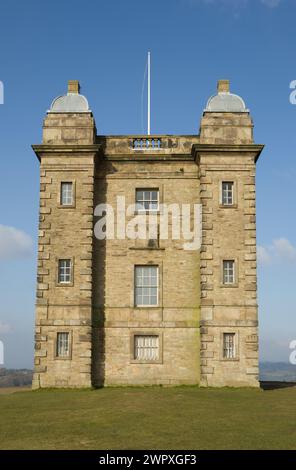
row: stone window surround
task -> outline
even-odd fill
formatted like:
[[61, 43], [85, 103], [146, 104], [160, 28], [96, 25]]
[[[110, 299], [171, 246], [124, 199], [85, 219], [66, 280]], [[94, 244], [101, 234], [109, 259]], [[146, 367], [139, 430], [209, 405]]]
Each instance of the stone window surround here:
[[[72, 330], [66, 327], [65, 329], [64, 327], [59, 330], [58, 330], [53, 334], [55, 334], [54, 343], [54, 360], [58, 360], [67, 361], [72, 360], [72, 353], [73, 341], [73, 337]], [[58, 333], [68, 333], [69, 335], [69, 355], [67, 356], [58, 356], [57, 353], [57, 341]]]
[[[220, 258], [220, 287], [225, 288], [238, 288], [239, 284], [238, 282], [239, 276], [239, 267], [238, 258], [230, 255], [231, 256], [225, 256], [222, 258]], [[223, 280], [224, 278], [223, 265], [223, 261], [228, 261], [233, 260], [234, 262], [234, 283], [230, 284], [224, 284]]]
[[[219, 360], [223, 362], [236, 362], [240, 361], [239, 347], [240, 341], [239, 334], [239, 330], [236, 328], [230, 327], [226, 327], [222, 329], [224, 330], [220, 332], [220, 346], [219, 350], [220, 352], [220, 356]], [[225, 358], [224, 355], [224, 334], [228, 334], [229, 333], [234, 333], [235, 354], [235, 358]]]
[[[63, 255], [64, 256], [56, 257], [56, 287], [73, 287], [74, 285], [74, 257]], [[59, 282], [59, 260], [70, 260], [71, 262], [71, 281], [68, 283], [63, 283]]]
[[[135, 188], [135, 201], [136, 205], [138, 204], [137, 197], [137, 193], [138, 191], [147, 192], [156, 192], [157, 194], [157, 209], [137, 209], [137, 213], [142, 214], [140, 213], [147, 214], [155, 214], [159, 213], [160, 197], [160, 192], [158, 187], [150, 187], [142, 186], [144, 187]], [[152, 202], [152, 200], [150, 199], [148, 200], [144, 200], [144, 202]]]
[[164, 191], [163, 184], [155, 184], [154, 182], [150, 182], [145, 180], [144, 184], [137, 183], [134, 189], [134, 202], [133, 202], [136, 206], [136, 194], [137, 190], [157, 190], [158, 192], [158, 203], [159, 205], [158, 210], [148, 211], [139, 210], [135, 209], [135, 215], [139, 214], [140, 215], [147, 215], [151, 214], [154, 215], [161, 214], [162, 212], [161, 205], [162, 207], [163, 201]]
[[[145, 263], [141, 263], [139, 260], [139, 263], [135, 263], [133, 266], [132, 273], [133, 278], [132, 281], [133, 290], [132, 288], [132, 308], [137, 310], [154, 309], [160, 309], [162, 305], [162, 284], [163, 274], [162, 263], [159, 261], [150, 261]], [[136, 305], [135, 298], [135, 270], [136, 266], [157, 266], [158, 268], [158, 301], [157, 305]]]
[[[238, 208], [238, 183], [237, 178], [231, 178], [233, 177], [228, 178], [226, 177], [224, 178], [219, 180], [219, 208], [227, 209], [227, 208], [231, 209], [235, 209]], [[222, 187], [224, 182], [232, 182], [233, 184], [233, 204], [229, 205], [223, 204], [222, 201]]]
[[[139, 330], [135, 330], [130, 333], [130, 364], [163, 364], [163, 333], [158, 330], [157, 331], [153, 330], [145, 330], [141, 331]], [[135, 336], [158, 336], [159, 338], [159, 359], [157, 360], [143, 360], [135, 359], [135, 350], [134, 352], [135, 344]]]
[[[72, 209], [76, 207], [76, 180], [74, 179], [69, 178], [69, 179], [64, 178], [59, 180], [58, 201], [57, 200], [59, 209], [60, 208], [67, 209]], [[61, 203], [61, 195], [62, 197], [61, 191], [62, 183], [72, 183], [72, 204], [68, 205], [65, 205]]]

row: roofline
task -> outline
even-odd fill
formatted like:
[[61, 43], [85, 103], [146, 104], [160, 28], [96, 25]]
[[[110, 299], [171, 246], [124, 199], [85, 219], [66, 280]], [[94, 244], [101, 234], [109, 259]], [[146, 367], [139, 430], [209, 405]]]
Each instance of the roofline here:
[[136, 138], [150, 139], [157, 138], [185, 138], [199, 138], [199, 134], [155, 134], [151, 135], [143, 134], [136, 134], [106, 135], [99, 135], [101, 134], [95, 136], [98, 138], [103, 138], [110, 139], [115, 138], [119, 139]]

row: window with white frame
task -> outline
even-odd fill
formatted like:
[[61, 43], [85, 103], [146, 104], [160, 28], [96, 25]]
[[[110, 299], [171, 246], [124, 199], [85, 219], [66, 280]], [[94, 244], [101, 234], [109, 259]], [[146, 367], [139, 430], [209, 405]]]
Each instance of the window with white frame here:
[[61, 193], [60, 191], [61, 196], [60, 203], [64, 206], [68, 206], [73, 205], [73, 183], [71, 182], [62, 182], [61, 185]]
[[235, 183], [227, 181], [229, 182], [222, 182], [222, 205], [227, 206], [233, 205], [234, 203], [234, 184]]
[[159, 336], [155, 335], [134, 335], [134, 359], [142, 361], [158, 361], [160, 353], [159, 352]]
[[72, 260], [70, 259], [60, 259], [58, 262], [58, 282], [62, 284], [72, 283]]
[[56, 356], [59, 357], [65, 358], [70, 356], [70, 336], [69, 332], [59, 332], [57, 333], [56, 350]]
[[158, 211], [159, 207], [159, 190], [157, 189], [136, 189], [136, 209], [139, 211], [143, 211], [147, 212], [152, 211]]
[[235, 338], [235, 333], [224, 333], [223, 336], [223, 358], [226, 359], [233, 359], [236, 357]]
[[233, 260], [223, 260], [223, 284], [228, 285], [230, 285], [235, 283], [235, 261]]
[[135, 266], [135, 306], [154, 306], [158, 305], [158, 266]]

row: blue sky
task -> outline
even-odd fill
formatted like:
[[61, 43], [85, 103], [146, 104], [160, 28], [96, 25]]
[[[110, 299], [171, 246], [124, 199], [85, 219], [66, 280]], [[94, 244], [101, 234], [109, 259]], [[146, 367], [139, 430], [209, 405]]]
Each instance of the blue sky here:
[[65, 92], [68, 79], [78, 79], [94, 113], [99, 134], [118, 134], [141, 133], [141, 93], [147, 50], [152, 51], [152, 133], [193, 134], [198, 132], [201, 114], [208, 97], [215, 92], [218, 78], [230, 78], [232, 91], [243, 97], [254, 119], [256, 142], [266, 145], [257, 168], [258, 242], [260, 246], [259, 287], [261, 359], [289, 361], [289, 341], [296, 338], [296, 255], [295, 184], [296, 178], [295, 147], [296, 107], [289, 102], [289, 83], [296, 78], [295, 57], [295, 26], [296, 0], [90, 0], [36, 1], [2, 0], [0, 15], [0, 79], [4, 85], [4, 104], [0, 104], [0, 339], [5, 343], [5, 367], [32, 367], [33, 339], [39, 176], [38, 162], [29, 145], [41, 142], [42, 120], [53, 98]]

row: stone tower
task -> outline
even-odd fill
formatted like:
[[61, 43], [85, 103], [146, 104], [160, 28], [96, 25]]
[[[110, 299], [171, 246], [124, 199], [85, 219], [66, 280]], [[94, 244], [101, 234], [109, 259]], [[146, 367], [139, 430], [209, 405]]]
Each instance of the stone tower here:
[[[43, 124], [43, 143], [33, 147], [40, 161], [40, 209], [39, 232], [38, 275], [36, 318], [35, 368], [33, 387], [57, 387], [61, 386], [78, 387], [91, 387], [92, 315], [93, 211], [93, 205], [95, 160], [99, 147], [96, 143], [96, 132], [95, 123], [86, 98], [79, 94], [79, 85], [77, 81], [69, 81], [67, 95], [56, 98], [53, 102]], [[69, 259], [72, 267], [69, 283], [63, 284], [58, 282], [58, 259]], [[57, 357], [57, 332], [69, 333], [69, 357]], [[62, 183], [71, 183], [73, 191], [71, 203], [63, 206], [61, 199], [61, 187]]]
[[[203, 386], [258, 386], [258, 333], [256, 271], [255, 165], [263, 146], [254, 144], [252, 120], [243, 100], [229, 91], [229, 81], [223, 80], [218, 83], [218, 93], [210, 98], [203, 113], [199, 135], [177, 136], [97, 136], [95, 123], [86, 98], [79, 93], [79, 82], [70, 80], [67, 94], [54, 100], [44, 121], [42, 144], [32, 146], [40, 161], [40, 204], [38, 282], [36, 309], [35, 368], [33, 387], [85, 387], [106, 385], [151, 384], [199, 384]], [[127, 222], [140, 213], [154, 215], [156, 239], [135, 239], [116, 236], [110, 239], [98, 239], [94, 234], [98, 205], [107, 204], [115, 209], [116, 229], [124, 209], [118, 206], [118, 196], [124, 197], [127, 205], [137, 203], [133, 212], [126, 215]], [[164, 205], [202, 205], [202, 233], [201, 248], [193, 250], [184, 249], [185, 236], [163, 238], [159, 235]], [[169, 227], [182, 216], [170, 219]], [[190, 225], [195, 220], [190, 212]]]
[[[243, 100], [238, 96], [229, 92], [229, 80], [221, 80], [218, 84], [217, 94], [209, 99], [201, 121], [199, 145], [193, 146], [200, 173], [200, 198], [203, 208], [203, 237], [200, 268], [201, 276], [201, 384], [213, 386], [236, 385], [258, 385], [258, 336], [256, 258], [256, 218], [255, 195], [255, 165], [263, 147], [253, 143], [253, 125], [252, 120]], [[235, 358], [233, 360], [223, 357], [223, 335], [228, 333], [234, 335]], [[233, 261], [234, 282], [223, 283], [223, 261]], [[224, 193], [231, 186], [232, 202], [223, 201]]]

